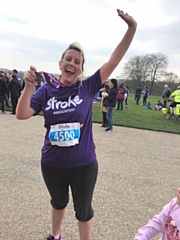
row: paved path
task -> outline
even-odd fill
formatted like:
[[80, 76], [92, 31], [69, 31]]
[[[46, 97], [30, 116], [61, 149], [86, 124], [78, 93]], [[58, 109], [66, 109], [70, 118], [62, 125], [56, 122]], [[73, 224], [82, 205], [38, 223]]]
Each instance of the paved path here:
[[[133, 239], [134, 235], [139, 227], [146, 223], [153, 215], [159, 212], [164, 204], [171, 200], [175, 195], [180, 179], [180, 160], [179, 153], [180, 135], [133, 129], [122, 127], [114, 127], [114, 131], [110, 133], [105, 132], [98, 124], [94, 124], [93, 128], [94, 136], [97, 148], [97, 153], [99, 164], [99, 174], [94, 196], [93, 204], [95, 212], [93, 236], [92, 240], [124, 240]], [[50, 211], [49, 196], [41, 176], [40, 167], [40, 150], [43, 143], [43, 139], [45, 131], [43, 127], [43, 117], [37, 116], [25, 121], [16, 120], [15, 116], [8, 113], [5, 115], [0, 114], [0, 141], [1, 145], [0, 154], [0, 239], [17, 240], [17, 239], [42, 240], [49, 233], [50, 227]], [[62, 229], [63, 240], [78, 240], [77, 224], [73, 213], [72, 199], [70, 201]]]

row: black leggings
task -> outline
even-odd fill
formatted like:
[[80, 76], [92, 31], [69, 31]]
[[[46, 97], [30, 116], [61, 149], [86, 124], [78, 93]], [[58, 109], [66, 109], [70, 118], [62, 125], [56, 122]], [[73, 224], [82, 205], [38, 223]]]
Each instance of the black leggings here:
[[143, 96], [143, 105], [146, 105], [147, 104], [147, 100], [148, 96]]
[[69, 186], [70, 186], [72, 194], [74, 205], [75, 215], [78, 220], [83, 222], [90, 220], [94, 216], [94, 212], [91, 205], [92, 200], [93, 192], [97, 178], [98, 168], [98, 164], [96, 160], [92, 163], [81, 167], [65, 169], [61, 169], [49, 166], [42, 163], [41, 168], [44, 180], [49, 192], [51, 199], [51, 204], [55, 209], [60, 210], [64, 209], [67, 205], [69, 201]]
[[102, 112], [103, 120], [103, 126], [107, 127], [105, 126], [109, 127], [108, 126], [107, 113], [106, 112]]

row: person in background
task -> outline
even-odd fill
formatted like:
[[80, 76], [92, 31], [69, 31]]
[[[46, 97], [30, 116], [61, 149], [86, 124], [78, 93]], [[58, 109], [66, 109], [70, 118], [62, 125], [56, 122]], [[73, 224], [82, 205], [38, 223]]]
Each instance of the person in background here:
[[148, 223], [139, 229], [137, 234], [135, 235], [135, 239], [133, 240], [148, 240], [152, 239], [156, 236], [161, 233], [162, 235], [163, 236], [159, 239], [162, 240], [179, 240], [180, 238], [180, 188], [178, 188], [177, 193], [177, 197], [173, 198], [169, 203], [164, 206], [162, 210], [159, 214], [154, 216]]
[[5, 73], [2, 71], [0, 71], [0, 98], [1, 110], [4, 115], [6, 113], [4, 107], [5, 97], [6, 92], [7, 94], [7, 83], [5, 77]]
[[151, 103], [149, 101], [146, 105], [146, 108], [152, 110]]
[[111, 132], [113, 129], [113, 122], [112, 113], [114, 108], [116, 104], [116, 99], [118, 91], [117, 86], [117, 80], [115, 79], [110, 79], [109, 86], [110, 88], [109, 93], [106, 98], [107, 98], [108, 102], [107, 100], [107, 114], [108, 128], [104, 131]]
[[9, 85], [8, 85], [11, 96], [12, 112], [11, 114], [15, 115], [16, 113], [16, 109], [17, 105], [21, 90], [22, 90], [22, 88], [19, 81], [17, 81], [17, 79], [15, 75], [12, 75], [12, 79], [10, 80]]
[[173, 108], [176, 107], [177, 104], [180, 104], [180, 86], [178, 86], [176, 90], [173, 92], [172, 93], [169, 97], [169, 99], [174, 98], [174, 100], [169, 106], [171, 114], [172, 117], [173, 113]]
[[146, 85], [143, 91], [143, 95], [144, 93], [143, 98], [143, 105], [145, 105], [145, 107], [147, 103], [147, 99], [149, 95], [149, 90], [147, 86]]
[[126, 85], [125, 90], [124, 100], [125, 102], [125, 107], [128, 108], [128, 99], [129, 91], [129, 87], [127, 86]]
[[166, 108], [167, 107], [167, 103], [171, 94], [171, 89], [167, 86], [169, 85], [164, 85], [164, 88], [162, 96], [163, 100], [164, 107]]
[[[93, 218], [94, 214], [92, 206], [92, 199], [98, 171], [98, 165], [95, 152], [92, 128], [92, 108], [94, 95], [101, 89], [103, 85], [118, 65], [129, 47], [135, 34], [137, 24], [135, 20], [126, 13], [118, 9], [117, 14], [128, 24], [128, 30], [107, 61], [92, 75], [81, 82], [85, 61], [84, 54], [80, 46], [76, 43], [70, 44], [68, 48], [64, 51], [59, 62], [59, 67], [61, 71], [61, 79], [56, 79], [57, 82], [50, 82], [51, 77], [56, 78], [51, 74], [44, 72], [46, 83], [33, 93], [36, 83], [36, 75], [37, 69], [32, 66], [24, 75], [25, 86], [17, 106], [16, 115], [17, 119], [22, 120], [28, 119], [42, 111], [44, 117], [46, 132], [41, 158], [41, 168], [43, 177], [51, 198], [52, 212], [52, 223], [51, 232], [46, 240], [61, 240], [61, 227], [69, 200], [69, 187], [71, 190], [75, 214], [78, 221], [78, 225], [80, 240], [90, 240], [92, 235]], [[111, 80], [113, 88], [118, 82]], [[115, 99], [112, 103], [116, 103], [116, 94]]]
[[5, 104], [7, 108], [10, 108], [9, 101], [10, 95], [9, 90], [9, 86], [8, 88], [11, 77], [9, 73], [7, 72], [5, 72], [5, 77], [7, 85], [7, 93], [5, 95]]
[[117, 110], [121, 110], [122, 111], [123, 110], [123, 106], [125, 91], [125, 84], [123, 83], [122, 82], [118, 88], [117, 99]]
[[142, 91], [142, 87], [143, 86], [139, 85], [136, 90], [135, 93], [136, 106], [137, 105], [139, 105], [139, 103], [141, 96]]
[[15, 69], [13, 69], [12, 74], [12, 78], [17, 80], [19, 83], [21, 87], [21, 90], [19, 92], [19, 98], [21, 94], [21, 92], [22, 88], [23, 90], [22, 84], [23, 86], [23, 81], [22, 83], [21, 78], [18, 74], [18, 71]]
[[13, 77], [14, 75], [16, 79], [20, 84], [21, 86], [21, 78], [18, 74], [18, 71], [15, 69], [13, 69], [12, 73]]
[[159, 99], [155, 107], [155, 110], [160, 110], [165, 107], [164, 106], [164, 105]]
[[109, 87], [110, 86], [106, 84], [102, 90], [101, 93], [101, 107], [102, 115], [103, 123], [101, 127], [108, 127], [107, 113], [107, 109], [108, 99], [107, 97], [110, 89]]

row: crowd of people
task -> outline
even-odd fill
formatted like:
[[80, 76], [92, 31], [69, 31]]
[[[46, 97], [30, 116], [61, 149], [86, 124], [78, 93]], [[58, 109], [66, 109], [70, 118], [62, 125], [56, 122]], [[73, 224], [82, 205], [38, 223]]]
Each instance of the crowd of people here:
[[[9, 108], [13, 109], [12, 110], [11, 114], [15, 115], [16, 113], [16, 109], [19, 98], [23, 89], [24, 89], [25, 83], [23, 79], [18, 75], [18, 71], [15, 69], [13, 69], [12, 72], [0, 71], [0, 107], [2, 114], [5, 114], [5, 107]], [[42, 75], [36, 82], [36, 90], [44, 83]]]
[[[162, 96], [163, 101], [160, 100], [159, 99], [154, 108], [152, 106], [150, 102], [148, 102], [146, 105], [146, 102], [144, 104], [144, 96], [143, 99], [143, 104], [144, 106], [145, 104], [147, 109], [156, 110], [161, 110], [161, 109], [169, 107], [172, 116], [173, 112], [173, 108], [176, 107], [177, 104], [180, 104], [180, 86], [179, 86], [173, 91], [167, 86], [169, 85], [164, 85], [164, 88]], [[170, 102], [169, 106], [167, 106], [167, 102]], [[146, 94], [145, 89], [143, 93], [144, 95]], [[147, 100], [149, 94], [148, 92], [146, 99]], [[146, 88], [147, 90], [147, 87]]]
[[[124, 102], [125, 104], [125, 108], [128, 108], [128, 102], [129, 88], [126, 84], [122, 82], [121, 82], [118, 87], [118, 83], [116, 79], [110, 79], [105, 82], [104, 87], [100, 90], [100, 94], [102, 117], [102, 123], [103, 121], [102, 127], [106, 127], [106, 131], [110, 132], [113, 128], [113, 122], [112, 113], [114, 108], [116, 107], [116, 110], [123, 111], [124, 107]], [[148, 101], [149, 94], [150, 92], [148, 87], [146, 86], [142, 87], [142, 85], [138, 85], [138, 86], [135, 90], [135, 98], [134, 98], [136, 105], [141, 105], [146, 107], [146, 109], [153, 110], [161, 110], [165, 108], [169, 107], [172, 115], [173, 113], [173, 108], [178, 104], [180, 104], [180, 86], [178, 86], [176, 90], [172, 92], [168, 85], [164, 85], [164, 88], [162, 92], [162, 101], [158, 100], [156, 104], [153, 107], [150, 101]], [[169, 106], [167, 106], [167, 101], [172, 102]], [[142, 95], [142, 104], [140, 104], [140, 101]], [[173, 97], [173, 102], [172, 100]]]
[[18, 72], [15, 68], [12, 72], [12, 73], [1, 71], [0, 72], [0, 98], [1, 110], [4, 115], [5, 113], [5, 106], [8, 108], [10, 108], [10, 102], [11, 100], [12, 109], [12, 113], [10, 113], [15, 115], [16, 111], [17, 104], [22, 90], [22, 84], [21, 79], [18, 74]]

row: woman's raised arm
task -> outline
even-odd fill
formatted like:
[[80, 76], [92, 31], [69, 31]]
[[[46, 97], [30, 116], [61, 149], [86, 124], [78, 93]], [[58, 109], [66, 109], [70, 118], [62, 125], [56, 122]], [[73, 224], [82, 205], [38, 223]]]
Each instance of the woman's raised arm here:
[[100, 68], [100, 72], [102, 81], [103, 84], [108, 78], [120, 62], [123, 57], [127, 51], [131, 43], [133, 38], [136, 31], [137, 25], [136, 21], [130, 16], [122, 11], [118, 9], [117, 8], [118, 15], [127, 23], [128, 27], [128, 28], [124, 36], [118, 45], [115, 49], [107, 62]]

